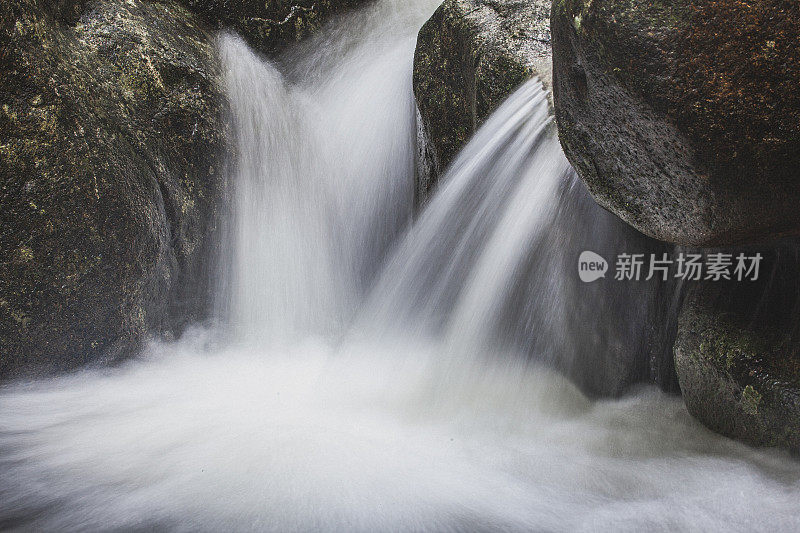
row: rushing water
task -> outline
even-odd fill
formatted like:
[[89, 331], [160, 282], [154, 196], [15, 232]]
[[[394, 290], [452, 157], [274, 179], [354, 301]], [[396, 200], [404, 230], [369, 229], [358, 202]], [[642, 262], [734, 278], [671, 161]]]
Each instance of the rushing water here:
[[582, 249], [623, 250], [642, 241], [590, 201], [559, 150], [540, 83], [525, 84], [490, 120], [454, 164], [438, 193], [412, 227], [415, 117], [410, 78], [415, 32], [434, 6], [422, 1], [380, 4], [349, 18], [275, 65], [259, 59], [235, 36], [222, 36], [220, 44], [237, 138], [237, 171], [232, 177], [233, 204], [218, 297], [222, 327], [193, 330], [177, 343], [152, 345], [140, 358], [119, 368], [89, 371], [46, 381], [8, 385], [0, 393], [0, 527], [40, 530], [153, 529], [198, 530], [436, 530], [789, 530], [799, 528], [800, 467], [784, 455], [753, 450], [708, 432], [691, 419], [679, 399], [645, 387], [620, 400], [590, 401], [571, 381], [589, 387], [626, 378], [640, 356], [651, 297], [643, 284], [580, 284], [573, 262]]

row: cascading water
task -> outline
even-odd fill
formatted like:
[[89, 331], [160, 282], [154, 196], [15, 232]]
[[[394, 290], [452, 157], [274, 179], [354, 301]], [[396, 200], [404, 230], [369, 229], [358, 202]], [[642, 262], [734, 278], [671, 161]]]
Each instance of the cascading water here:
[[583, 248], [609, 254], [638, 244], [637, 237], [592, 203], [564, 160], [548, 118], [544, 93], [537, 81], [525, 85], [495, 114], [457, 160], [433, 201], [398, 243], [410, 223], [415, 126], [410, 81], [414, 34], [434, 6], [428, 1], [399, 7], [384, 1], [331, 28], [314, 43], [274, 66], [256, 57], [233, 35], [220, 38], [239, 157], [232, 180], [234, 203], [219, 297], [225, 335], [216, 329], [192, 331], [177, 343], [152, 345], [140, 359], [119, 368], [87, 372], [41, 382], [7, 385], [0, 395], [0, 528], [79, 530], [109, 529], [244, 530], [554, 530], [797, 529], [800, 467], [778, 454], [758, 452], [707, 432], [689, 417], [680, 401], [648, 388], [622, 400], [591, 402], [550, 365], [588, 385], [587, 372], [609, 381], [638, 355], [649, 304], [642, 284], [580, 285], [575, 271], [577, 255]]
[[594, 204], [564, 157], [552, 126], [546, 96], [540, 81], [534, 80], [522, 87], [498, 110], [454, 163], [439, 193], [400, 246], [365, 307], [366, 325], [375, 327], [385, 335], [395, 333], [406, 339], [409, 333], [444, 339], [444, 349], [455, 357], [455, 367], [468, 369], [467, 356], [500, 347], [555, 365], [591, 391], [613, 393], [644, 371], [636, 362], [647, 359], [642, 353], [648, 317], [656, 311], [655, 293], [640, 284], [611, 281], [586, 286], [575, 273], [580, 251], [593, 249], [609, 258], [622, 251], [648, 251], [645, 238]]
[[345, 326], [392, 242], [410, 220], [415, 126], [411, 74], [414, 37], [412, 32], [398, 32], [389, 24], [414, 13], [386, 7], [359, 15], [353, 23], [371, 30], [365, 35], [336, 33], [319, 39], [310, 57], [293, 58], [294, 68], [310, 64], [297, 81], [291, 81], [274, 66], [256, 57], [238, 37], [223, 36], [221, 49], [240, 155], [233, 180], [234, 202], [229, 242], [233, 246], [223, 254], [232, 257], [230, 270], [223, 273], [222, 302], [239, 334], [254, 335], [273, 343], [315, 333], [330, 334]]

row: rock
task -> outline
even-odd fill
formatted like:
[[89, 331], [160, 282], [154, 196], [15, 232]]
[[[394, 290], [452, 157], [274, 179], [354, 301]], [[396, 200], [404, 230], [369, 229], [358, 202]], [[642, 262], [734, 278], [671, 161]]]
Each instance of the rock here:
[[284, 49], [289, 44], [303, 40], [317, 30], [333, 16], [366, 3], [372, 0], [276, 0], [180, 0], [184, 5], [197, 14], [214, 29], [233, 29], [253, 48], [264, 54], [272, 56]]
[[423, 203], [438, 178], [476, 130], [498, 105], [523, 82], [537, 74], [543, 77], [548, 88], [550, 67], [549, 0], [445, 0], [419, 33], [414, 63], [414, 90], [422, 122], [420, 136], [427, 141], [423, 145], [421, 166], [430, 170], [418, 177], [418, 200]]
[[784, 254], [784, 258], [773, 254], [765, 259], [766, 265], [776, 263], [777, 267], [763, 274], [764, 282], [704, 282], [690, 290], [679, 319], [678, 335], [675, 346], [675, 362], [680, 384], [687, 407], [692, 414], [711, 429], [724, 435], [756, 445], [780, 446], [800, 453], [800, 326], [795, 318], [800, 300], [800, 285], [796, 278], [798, 263], [796, 254]]
[[641, 231], [655, 238], [686, 245], [711, 246], [761, 242], [800, 233], [800, 90], [800, 4], [788, 0], [636, 2], [558, 0], [552, 7], [555, 109], [561, 141], [567, 155], [599, 203]]
[[2, 48], [0, 63], [3, 79], [0, 100], [0, 378], [65, 369], [130, 353], [147, 335], [176, 333], [189, 321], [203, 318], [208, 308], [209, 280], [206, 271], [221, 209], [226, 143], [225, 104], [214, 38], [187, 9], [170, 2], [120, 1], [80, 1], [8, 0], [0, 8]]

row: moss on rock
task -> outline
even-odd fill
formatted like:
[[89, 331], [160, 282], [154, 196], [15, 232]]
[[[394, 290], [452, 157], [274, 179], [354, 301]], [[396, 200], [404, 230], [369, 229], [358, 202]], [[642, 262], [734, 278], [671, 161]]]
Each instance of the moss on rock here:
[[798, 299], [797, 280], [773, 282], [785, 275], [773, 273], [767, 287], [762, 283], [743, 291], [741, 284], [705, 282], [690, 291], [680, 316], [675, 351], [676, 368], [686, 404], [690, 412], [707, 426], [720, 433], [755, 445], [778, 446], [800, 453], [800, 346], [794, 314]]
[[169, 2], [124, 1], [59, 2], [57, 8], [42, 0], [12, 0], [2, 5], [2, 88], [0, 92], [0, 204], [0, 377], [72, 368], [88, 362], [128, 354], [147, 334], [178, 331], [186, 321], [204, 317], [208, 301], [207, 256], [217, 227], [227, 137], [220, 72], [213, 36], [186, 9]]

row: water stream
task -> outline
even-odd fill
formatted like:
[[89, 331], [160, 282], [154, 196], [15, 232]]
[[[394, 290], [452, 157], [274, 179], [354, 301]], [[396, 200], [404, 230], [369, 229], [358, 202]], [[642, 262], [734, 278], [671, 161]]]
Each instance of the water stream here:
[[561, 153], [540, 82], [529, 81], [499, 109], [458, 157], [424, 212], [412, 223], [416, 119], [410, 75], [416, 32], [435, 7], [436, 1], [395, 2], [385, 0], [329, 27], [312, 42], [271, 63], [257, 56], [234, 34], [219, 37], [239, 156], [231, 179], [232, 213], [222, 250], [216, 327], [196, 327], [174, 343], [154, 343], [137, 359], [117, 368], [97, 369], [43, 381], [9, 384], [0, 389], [0, 529], [41, 530], [398, 531], [791, 530], [800, 528], [800, 466], [780, 453], [757, 451], [708, 432], [688, 415], [680, 399], [644, 386], [617, 400], [592, 400], [580, 390], [616, 390], [638, 373], [653, 297], [646, 283], [581, 284], [573, 261], [583, 248], [605, 253], [643, 245], [638, 236], [592, 202]]

